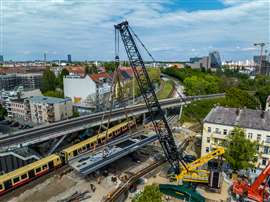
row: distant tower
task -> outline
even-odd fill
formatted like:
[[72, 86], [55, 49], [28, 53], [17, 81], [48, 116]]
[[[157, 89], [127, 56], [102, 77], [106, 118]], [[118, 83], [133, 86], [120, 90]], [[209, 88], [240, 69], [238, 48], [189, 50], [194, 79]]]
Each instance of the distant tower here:
[[4, 63], [4, 59], [3, 55], [0, 55], [0, 64]]
[[48, 54], [44, 53], [44, 62], [48, 61], [47, 60], [47, 55]]
[[69, 54], [67, 55], [68, 61], [68, 63], [72, 63], [71, 54]]

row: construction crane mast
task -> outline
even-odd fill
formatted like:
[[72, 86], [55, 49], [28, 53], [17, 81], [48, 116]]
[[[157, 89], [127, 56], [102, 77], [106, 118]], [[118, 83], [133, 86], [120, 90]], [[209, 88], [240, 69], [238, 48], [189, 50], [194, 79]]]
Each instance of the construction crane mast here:
[[[186, 167], [178, 150], [175, 142], [173, 136], [172, 132], [167, 121], [164, 113], [161, 107], [157, 97], [152, 83], [148, 74], [143, 60], [139, 51], [132, 35], [132, 31], [127, 21], [123, 21], [115, 26], [115, 34], [120, 33], [121, 38], [123, 42], [130, 64], [142, 95], [150, 115], [151, 120], [153, 124], [155, 131], [158, 134], [160, 143], [164, 151], [166, 158], [173, 168], [175, 172], [175, 174], [179, 174], [180, 170], [179, 162], [185, 167]], [[160, 121], [156, 121], [155, 117], [159, 117]], [[119, 60], [119, 56], [117, 55], [115, 60]], [[162, 124], [165, 128], [160, 128]], [[137, 37], [134, 33], [133, 35]]]
[[259, 46], [260, 48], [260, 61], [258, 73], [261, 74], [262, 73], [261, 70], [262, 72], [262, 67], [263, 53], [263, 49], [266, 44], [262, 42], [260, 43], [254, 43], [254, 46]]

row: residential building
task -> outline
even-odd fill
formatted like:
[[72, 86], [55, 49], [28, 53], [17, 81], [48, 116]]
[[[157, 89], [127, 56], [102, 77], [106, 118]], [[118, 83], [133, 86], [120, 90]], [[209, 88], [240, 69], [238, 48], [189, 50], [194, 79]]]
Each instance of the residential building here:
[[73, 114], [72, 101], [70, 98], [58, 98], [42, 96], [34, 96], [29, 98], [25, 99], [25, 106], [26, 112], [30, 112], [32, 122], [37, 124], [46, 123], [51, 123], [70, 118]]
[[0, 74], [0, 90], [4, 89], [5, 90], [12, 90], [17, 86], [22, 86], [26, 89], [39, 89], [41, 84], [41, 82], [42, 74], [38, 73], [32, 73], [28, 74]]
[[29, 116], [26, 116], [26, 110], [25, 106], [24, 99], [12, 99], [8, 104], [7, 110], [8, 114], [8, 118], [12, 119], [13, 120], [17, 121], [21, 123], [28, 122], [30, 121]]
[[101, 73], [93, 74], [82, 77], [78, 75], [69, 75], [64, 78], [64, 94], [66, 97], [70, 97], [74, 103], [77, 103], [87, 99], [90, 95], [96, 101], [94, 102], [99, 102], [100, 95], [107, 93], [110, 91], [111, 83], [111, 76], [108, 74], [104, 72]]
[[244, 129], [247, 138], [253, 141], [257, 141], [261, 144], [258, 148], [258, 160], [257, 164], [260, 168], [264, 168], [270, 158], [270, 111], [255, 110], [244, 108], [245, 109], [229, 108], [218, 106], [213, 108], [205, 118], [203, 124], [203, 131], [202, 140], [201, 155], [211, 152], [216, 146], [221, 145], [225, 141], [227, 137], [235, 127], [239, 127]]
[[4, 89], [5, 90], [10, 90], [15, 89], [13, 88], [17, 85], [17, 81], [16, 74], [10, 74], [4, 75], [6, 74], [2, 75], [4, 74], [1, 75], [0, 73], [0, 90]]
[[79, 76], [83, 77], [85, 74], [85, 69], [81, 66], [70, 66], [66, 67], [67, 71], [68, 69], [69, 75]]
[[24, 89], [28, 89], [30, 90], [35, 89], [39, 89], [41, 88], [41, 84], [42, 74], [38, 73], [30, 73], [28, 74], [16, 74], [17, 80], [17, 85], [20, 85], [24, 87]]
[[266, 101], [266, 104], [265, 111], [270, 111], [270, 95], [269, 95]]

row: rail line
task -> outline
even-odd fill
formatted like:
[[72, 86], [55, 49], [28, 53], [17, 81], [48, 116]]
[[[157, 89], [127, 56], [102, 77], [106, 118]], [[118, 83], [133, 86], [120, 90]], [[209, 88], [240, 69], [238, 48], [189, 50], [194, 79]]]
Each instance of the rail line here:
[[130, 188], [138, 179], [152, 171], [158, 167], [166, 162], [166, 160], [164, 159], [159, 161], [158, 161], [152, 164], [141, 170], [130, 178], [128, 181], [121, 186], [119, 187], [108, 196], [107, 197], [104, 201], [105, 202], [113, 202], [117, 201], [117, 200], [122, 194], [130, 189]]
[[[41, 126], [26, 130], [16, 132], [11, 134], [5, 135], [0, 137], [0, 148], [3, 150], [14, 147], [20, 147], [29, 145], [48, 140], [54, 138], [60, 137], [64, 135], [73, 133], [88, 128], [101, 124], [101, 117], [104, 115], [103, 123], [106, 123], [109, 116], [109, 110], [104, 112], [100, 112], [89, 115], [79, 117], [47, 125]], [[125, 112], [128, 112], [128, 116], [140, 115], [147, 112], [145, 104], [139, 104], [123, 108], [114, 109], [111, 114], [111, 120], [114, 121], [119, 120], [125, 118]], [[165, 108], [179, 106], [185, 104], [185, 102], [182, 102], [180, 98], [170, 98], [159, 101], [164, 109]], [[192, 96], [186, 97], [186, 101], [189, 102], [196, 100], [203, 99], [208, 99], [213, 98], [224, 97], [224, 93], [219, 94], [215, 94], [198, 96]]]

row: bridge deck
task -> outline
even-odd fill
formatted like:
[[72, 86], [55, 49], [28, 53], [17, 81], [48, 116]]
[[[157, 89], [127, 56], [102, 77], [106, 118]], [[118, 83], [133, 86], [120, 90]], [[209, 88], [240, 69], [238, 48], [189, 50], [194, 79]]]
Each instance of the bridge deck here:
[[127, 138], [123, 138], [122, 141], [115, 142], [115, 144], [111, 144], [107, 148], [103, 150], [99, 150], [94, 153], [93, 152], [89, 152], [85, 154], [83, 154], [69, 161], [69, 165], [81, 174], [83, 175], [87, 175], [94, 171], [103, 167], [126, 155], [135, 151], [142, 147], [155, 141], [158, 140], [158, 136], [155, 134], [151, 134], [149, 135], [142, 135], [134, 137]]

